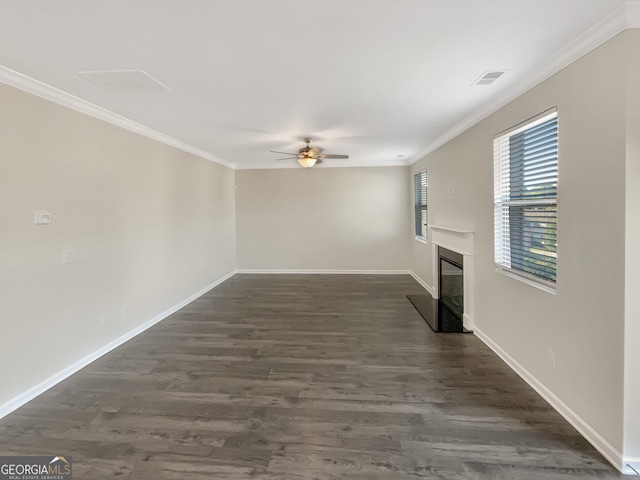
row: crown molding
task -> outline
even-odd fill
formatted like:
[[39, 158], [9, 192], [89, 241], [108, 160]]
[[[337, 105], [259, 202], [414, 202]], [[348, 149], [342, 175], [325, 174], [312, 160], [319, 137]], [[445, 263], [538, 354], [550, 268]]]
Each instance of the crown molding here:
[[640, 0], [629, 0], [581, 34], [550, 58], [548, 62], [525, 81], [512, 86], [502, 92], [496, 97], [473, 112], [429, 144], [415, 156], [414, 164], [426, 156], [520, 96], [626, 29], [631, 28], [640, 28]]
[[[405, 161], [401, 162], [386, 162], [376, 163], [363, 161], [353, 164], [335, 163], [330, 166], [326, 165], [318, 165], [308, 168], [313, 170], [322, 169], [349, 168], [375, 168], [404, 167], [409, 167], [411, 164]], [[269, 170], [292, 169], [304, 169], [297, 162], [293, 162], [289, 165], [276, 165], [253, 163], [238, 165], [234, 168], [237, 170]]]
[[0, 65], [0, 82], [87, 115], [167, 145], [209, 161], [234, 169], [236, 168], [235, 164], [204, 151], [117, 114], [44, 83]]

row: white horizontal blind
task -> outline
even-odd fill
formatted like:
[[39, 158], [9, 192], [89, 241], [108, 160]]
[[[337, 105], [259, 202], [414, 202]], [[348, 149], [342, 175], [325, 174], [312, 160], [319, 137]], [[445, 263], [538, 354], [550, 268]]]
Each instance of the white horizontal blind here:
[[497, 266], [521, 275], [540, 279], [544, 282], [556, 283], [557, 235], [557, 184], [558, 162], [558, 132], [557, 113], [553, 112], [494, 139], [494, 181], [495, 261]]
[[415, 235], [427, 239], [428, 210], [427, 205], [427, 171], [421, 171], [414, 175], [415, 223]]

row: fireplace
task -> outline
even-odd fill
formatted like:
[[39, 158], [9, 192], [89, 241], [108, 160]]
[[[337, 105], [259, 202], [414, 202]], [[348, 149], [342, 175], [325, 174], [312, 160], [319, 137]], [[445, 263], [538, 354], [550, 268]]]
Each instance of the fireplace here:
[[438, 317], [437, 326], [438, 325], [437, 331], [462, 332], [463, 328], [464, 300], [464, 260], [463, 255], [442, 247], [438, 247], [439, 297], [437, 317]]
[[473, 286], [472, 282], [474, 275], [474, 232], [470, 230], [429, 225], [429, 234], [432, 251], [433, 281], [432, 285], [417, 278], [430, 294], [424, 295], [408, 295], [409, 299], [431, 328], [437, 332], [471, 332], [473, 328]]

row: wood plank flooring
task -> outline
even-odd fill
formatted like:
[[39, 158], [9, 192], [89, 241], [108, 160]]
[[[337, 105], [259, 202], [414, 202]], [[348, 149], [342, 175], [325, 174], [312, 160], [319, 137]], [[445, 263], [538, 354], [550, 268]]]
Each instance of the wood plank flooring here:
[[623, 478], [584, 439], [474, 335], [433, 333], [405, 296], [424, 292], [409, 275], [237, 275], [180, 311], [0, 421], [0, 455], [72, 455], [75, 479], [197, 480], [204, 479], [318, 479], [574, 480]]

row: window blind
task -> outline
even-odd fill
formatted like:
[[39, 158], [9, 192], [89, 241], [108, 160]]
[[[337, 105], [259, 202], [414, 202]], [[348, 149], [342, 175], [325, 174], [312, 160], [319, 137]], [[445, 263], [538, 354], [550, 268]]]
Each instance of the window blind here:
[[427, 203], [427, 171], [421, 171], [414, 175], [415, 224], [415, 235], [427, 239], [428, 210]]
[[557, 189], [558, 167], [558, 130], [557, 113], [553, 112], [496, 138], [494, 144], [495, 263], [500, 268], [554, 284], [556, 280], [557, 240]]

